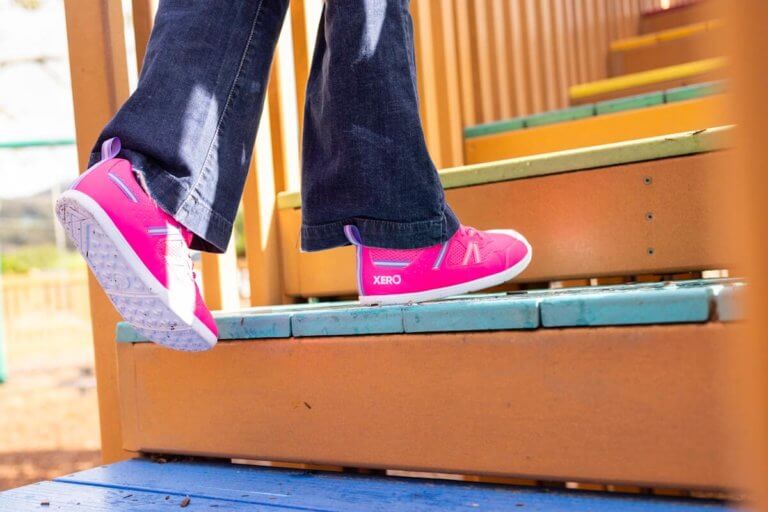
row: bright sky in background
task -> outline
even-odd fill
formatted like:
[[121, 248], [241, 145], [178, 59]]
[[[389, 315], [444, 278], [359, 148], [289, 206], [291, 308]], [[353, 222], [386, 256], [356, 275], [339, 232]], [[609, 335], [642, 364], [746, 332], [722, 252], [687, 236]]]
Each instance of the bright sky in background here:
[[[8, 142], [53, 139], [74, 139], [75, 135], [68, 61], [66, 31], [63, 0], [0, 0], [0, 143]], [[4, 199], [35, 194], [75, 178], [79, 172], [75, 146], [21, 149], [0, 149], [0, 199]], [[295, 119], [295, 98], [293, 84], [293, 64], [290, 43], [290, 24], [286, 22], [280, 42], [281, 74], [284, 78], [284, 109], [287, 119]], [[307, 12], [307, 35], [311, 54], [322, 6], [319, 0], [305, 0]], [[287, 138], [289, 166], [292, 170], [289, 182], [291, 189], [298, 186], [297, 134], [288, 129]], [[133, 76], [132, 41], [128, 38], [129, 72]], [[123, 0], [126, 21], [130, 23], [130, 1]], [[36, 9], [23, 8], [25, 1], [40, 4]]]
[[[74, 138], [74, 129], [67, 52], [63, 0], [40, 0], [38, 9], [25, 9], [15, 0], [0, 0], [0, 142], [47, 139]], [[17, 150], [0, 149], [0, 199], [32, 194], [48, 189], [55, 183], [73, 179], [77, 174], [76, 152], [74, 147]]]

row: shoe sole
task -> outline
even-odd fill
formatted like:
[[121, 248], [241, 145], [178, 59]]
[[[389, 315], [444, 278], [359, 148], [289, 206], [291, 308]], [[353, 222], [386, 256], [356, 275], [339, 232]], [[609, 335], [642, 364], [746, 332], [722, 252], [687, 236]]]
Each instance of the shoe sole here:
[[56, 214], [64, 229], [85, 259], [96, 278], [123, 319], [149, 340], [169, 348], [184, 351], [203, 351], [212, 348], [217, 343], [217, 337], [193, 314], [191, 320], [186, 321], [171, 308], [168, 291], [145, 266], [103, 209], [90, 197], [76, 190], [68, 190], [62, 194], [56, 203]]
[[[507, 230], [506, 232], [512, 234], [527, 246], [527, 252], [525, 257], [515, 265], [501, 272], [455, 285], [418, 292], [402, 294], [360, 296], [359, 300], [362, 304], [371, 305], [402, 305], [432, 301], [458, 295], [466, 294], [500, 285], [515, 278], [527, 268], [532, 260], [532, 247], [524, 237], [515, 231]], [[500, 233], [506, 233], [502, 230], [490, 231]]]

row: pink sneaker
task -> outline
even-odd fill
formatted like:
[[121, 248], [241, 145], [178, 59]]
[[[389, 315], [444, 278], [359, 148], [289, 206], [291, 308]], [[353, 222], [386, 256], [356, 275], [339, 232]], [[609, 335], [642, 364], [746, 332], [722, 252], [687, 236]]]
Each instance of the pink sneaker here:
[[119, 139], [113, 138], [102, 144], [102, 160], [79, 177], [56, 202], [56, 213], [65, 230], [85, 258], [94, 274], [116, 308], [126, 321], [150, 340], [177, 350], [198, 351], [210, 349], [217, 343], [217, 327], [202, 298], [195, 282], [189, 248], [192, 234], [156, 205], [138, 182], [130, 162], [116, 157], [120, 149]]
[[367, 304], [402, 304], [427, 301], [471, 292], [498, 285], [514, 278], [526, 269], [532, 259], [532, 248], [523, 236], [512, 230], [479, 231], [469, 227], [461, 226], [451, 239], [444, 243], [425, 248], [401, 250], [375, 248], [362, 245], [357, 229], [353, 226], [345, 226], [346, 237], [356, 246], [358, 262], [357, 266], [360, 301]]

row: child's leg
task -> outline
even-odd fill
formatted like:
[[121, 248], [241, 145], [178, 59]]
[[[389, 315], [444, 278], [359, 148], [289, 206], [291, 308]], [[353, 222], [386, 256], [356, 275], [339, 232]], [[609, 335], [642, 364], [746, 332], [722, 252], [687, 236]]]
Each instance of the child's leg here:
[[57, 215], [119, 313], [148, 339], [179, 350], [205, 350], [216, 344], [217, 327], [196, 286], [189, 246], [221, 252], [227, 246], [248, 168], [265, 93], [273, 52], [289, 0], [261, 0], [217, 1], [162, 0], [137, 89], [102, 133], [89, 169], [57, 200]]
[[99, 147], [104, 140], [119, 136], [123, 149], [122, 153], [143, 176], [150, 193], [160, 206], [194, 234], [193, 247], [220, 253], [227, 246], [246, 176], [265, 95], [269, 71], [275, 46], [287, 10], [288, 0], [261, 0], [217, 1], [161, 0], [137, 89], [105, 128], [95, 148], [93, 161], [97, 161]]
[[512, 230], [484, 232], [461, 225], [446, 203], [439, 177], [427, 151], [419, 115], [409, 0], [327, 0], [307, 92], [303, 154], [303, 204], [302, 249], [316, 250], [354, 243], [357, 247], [358, 286], [362, 302], [392, 304], [432, 300], [498, 285], [520, 274], [531, 261], [532, 249], [523, 236]]
[[419, 116], [411, 18], [408, 11], [410, 0], [327, 0], [319, 32], [307, 92], [303, 144], [302, 215], [302, 246], [304, 250], [318, 250], [348, 244], [343, 228], [345, 224], [355, 223], [365, 244], [394, 248], [421, 247], [443, 242], [456, 232], [459, 223], [446, 203], [439, 179], [426, 147]]

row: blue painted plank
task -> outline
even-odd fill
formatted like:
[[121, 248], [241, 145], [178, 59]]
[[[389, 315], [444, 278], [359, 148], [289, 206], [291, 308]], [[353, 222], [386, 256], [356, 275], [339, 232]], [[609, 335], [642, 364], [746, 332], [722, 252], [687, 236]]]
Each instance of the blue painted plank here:
[[[0, 512], [55, 511], [121, 512], [188, 511], [231, 511], [236, 512], [262, 510], [274, 511], [280, 509], [255, 505], [251, 503], [200, 497], [190, 497], [187, 506], [181, 507], [187, 496], [160, 492], [143, 492], [135, 490], [58, 482], [43, 482], [0, 493]], [[310, 508], [304, 510], [323, 510]]]
[[587, 510], [598, 512], [668, 512], [719, 511], [732, 510], [721, 503], [713, 501], [658, 498], [581, 492], [566, 492], [496, 485], [347, 474], [310, 472], [203, 462], [157, 464], [144, 460], [133, 460], [87, 471], [61, 478], [56, 481], [118, 488], [140, 492], [150, 492], [165, 496], [190, 496], [193, 501], [207, 499], [237, 502], [278, 509], [340, 511], [424, 511], [469, 510], [500, 511], [515, 509], [544, 511]]
[[631, 290], [616, 292], [595, 291], [578, 294], [563, 294], [542, 299], [540, 306], [543, 326], [549, 327], [632, 325], [706, 322], [710, 316], [710, 290], [706, 287], [668, 287], [659, 289]]
[[354, 335], [389, 334], [403, 333], [402, 306], [361, 306], [357, 307], [295, 312], [291, 318], [291, 328], [294, 337], [319, 336]]
[[403, 321], [405, 332], [409, 333], [424, 332], [446, 332], [533, 329], [539, 327], [539, 312], [536, 300], [523, 297], [503, 298], [437, 302], [411, 306], [403, 311]]
[[722, 322], [734, 322], [744, 320], [745, 316], [745, 303], [746, 285], [734, 285], [732, 286], [717, 287], [714, 291], [715, 305], [717, 313], [717, 319]]

